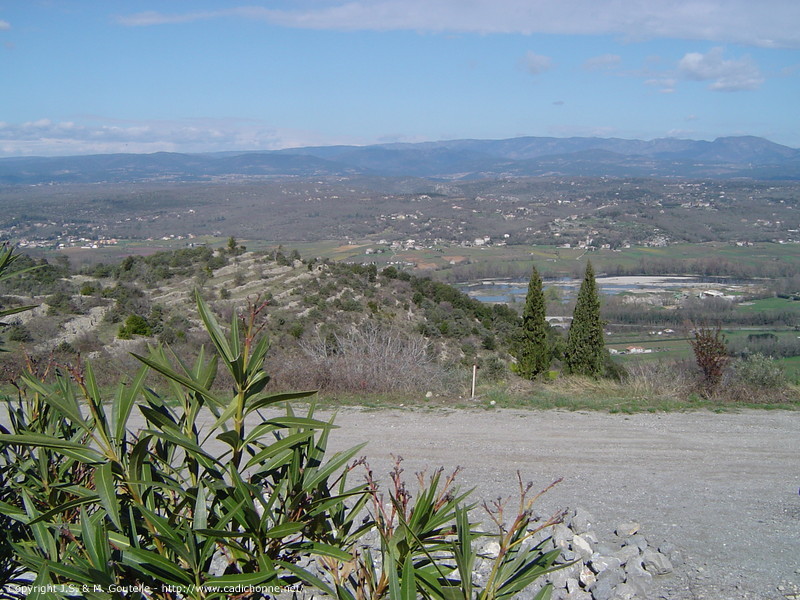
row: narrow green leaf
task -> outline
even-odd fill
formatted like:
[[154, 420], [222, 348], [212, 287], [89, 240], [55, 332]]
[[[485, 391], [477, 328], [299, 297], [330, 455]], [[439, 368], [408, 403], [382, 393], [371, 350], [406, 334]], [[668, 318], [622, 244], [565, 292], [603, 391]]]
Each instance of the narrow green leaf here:
[[120, 531], [123, 529], [120, 516], [120, 509], [116, 491], [112, 470], [112, 465], [109, 461], [95, 468], [94, 477], [95, 487], [102, 505], [112, 522]]
[[156, 371], [160, 373], [169, 379], [181, 384], [187, 388], [196, 392], [219, 406], [220, 400], [209, 390], [200, 383], [180, 374], [173, 369], [169, 365], [161, 363], [134, 353], [130, 353], [136, 358]]
[[34, 433], [27, 433], [25, 434], [0, 434], [0, 446], [5, 445], [19, 445], [35, 447], [49, 448], [57, 450], [63, 454], [80, 462], [89, 464], [103, 462], [104, 458], [100, 453], [79, 443], [65, 440], [60, 440], [49, 435]]
[[89, 396], [88, 400], [92, 403], [92, 407], [96, 420], [95, 427], [101, 429], [107, 436], [110, 431], [109, 424], [107, 420], [103, 406], [103, 400], [90, 362], [87, 362], [85, 368], [85, 385]]
[[323, 556], [327, 556], [346, 562], [352, 560], [352, 555], [338, 547], [320, 542], [307, 542], [309, 541], [296, 544], [291, 544], [289, 547], [313, 554]]
[[194, 458], [200, 462], [205, 466], [210, 468], [215, 467], [220, 465], [219, 461], [207, 453], [191, 439], [181, 433], [168, 430], [163, 431], [151, 430], [144, 430], [150, 435], [164, 439], [180, 446], [186, 450], [192, 452]]
[[[81, 412], [79, 403], [75, 397], [68, 398], [64, 392], [48, 390], [42, 383], [38, 381], [31, 375], [24, 375], [22, 378], [27, 386], [38, 391], [43, 400], [54, 409], [87, 432], [91, 432], [91, 426], [84, 418]], [[59, 378], [59, 382], [69, 386], [69, 383]]]
[[286, 537], [304, 530], [305, 524], [301, 522], [287, 522], [275, 526], [264, 533], [265, 537], [278, 539]]
[[131, 540], [123, 534], [118, 532], [110, 531], [107, 533], [109, 541], [113, 547], [120, 550], [124, 550], [131, 547]]
[[192, 585], [194, 582], [189, 573], [184, 571], [171, 561], [149, 550], [129, 546], [123, 550], [123, 562], [129, 565], [138, 567], [153, 576], [167, 583], [177, 585]]
[[52, 592], [48, 591], [51, 584], [50, 572], [47, 564], [44, 564], [42, 568], [37, 575], [30, 592], [27, 596], [28, 599], [35, 600], [53, 600], [59, 597]]
[[[39, 522], [50, 522], [53, 517], [61, 514], [74, 508], [99, 501], [98, 495], [93, 494], [92, 495], [70, 501], [60, 505], [40, 515], [28, 523], [29, 525], [33, 525]], [[3, 508], [3, 512], [7, 514], [7, 513]]]
[[456, 585], [443, 585], [441, 589], [443, 600], [471, 600], [470, 596], [467, 596], [460, 586]]
[[291, 462], [294, 453], [290, 448], [279, 453], [273, 457], [258, 465], [258, 469], [253, 474], [268, 473], [277, 468], [285, 466], [287, 463]]
[[337, 600], [356, 600], [354, 596], [341, 584], [336, 586], [336, 594]]
[[331, 475], [336, 472], [349, 462], [359, 451], [368, 444], [365, 442], [343, 452], [338, 452], [321, 468], [316, 471], [312, 469], [307, 470], [304, 477], [304, 483], [308, 489], [312, 489]]
[[270, 458], [282, 452], [287, 449], [303, 443], [314, 435], [314, 431], [307, 431], [290, 435], [275, 442], [255, 454], [244, 467], [247, 469], [254, 465], [260, 464]]
[[[43, 560], [41, 564], [43, 569], [45, 568], [55, 574], [68, 581], [81, 584], [87, 584], [91, 583], [89, 573], [81, 569], [62, 563], [49, 560]], [[76, 595], [65, 595], [61, 598], [74, 598]]]
[[246, 409], [246, 414], [248, 414], [259, 409], [279, 403], [311, 396], [317, 393], [316, 389], [307, 391], [293, 392], [274, 394], [255, 399], [251, 401]]
[[[46, 526], [41, 522], [37, 522], [31, 528], [35, 540], [39, 548], [47, 557], [55, 559], [58, 557], [58, 553], [56, 541]], [[22, 491], [23, 503], [25, 507], [26, 513], [33, 523], [36, 521], [39, 514], [28, 491], [24, 489]]]
[[170, 429], [176, 431], [180, 431], [180, 427], [175, 419], [166, 408], [141, 405], [140, 404], [139, 409], [148, 422], [162, 429]]
[[[27, 305], [11, 308], [5, 309], [0, 312], [0, 318], [14, 314], [23, 312], [37, 308], [37, 305]], [[1, 281], [4, 278], [0, 278]]]
[[241, 586], [255, 586], [262, 585], [267, 582], [273, 580], [277, 580], [277, 573], [274, 569], [273, 571], [263, 571], [252, 573], [240, 573], [222, 576], [210, 579], [205, 582], [203, 586], [210, 587]]
[[400, 600], [402, 596], [400, 576], [398, 574], [396, 559], [392, 552], [389, 552], [384, 555], [387, 564], [386, 571], [388, 571], [389, 589], [389, 598], [392, 600]]
[[406, 558], [403, 569], [401, 592], [401, 600], [416, 600], [416, 581], [414, 571], [414, 566], [411, 554], [409, 554]]
[[552, 593], [553, 589], [552, 584], [548, 584], [541, 588], [533, 599], [534, 600], [550, 600]]
[[292, 563], [284, 561], [275, 561], [275, 564], [281, 567], [294, 575], [304, 582], [320, 590], [329, 596], [336, 597], [336, 591], [325, 582], [308, 571]]
[[120, 445], [126, 434], [127, 423], [137, 398], [143, 385], [149, 370], [145, 365], [139, 370], [131, 383], [127, 385], [120, 385], [118, 389], [118, 393], [112, 405], [112, 417], [113, 437], [116, 443]]
[[135, 481], [139, 481], [143, 479], [143, 465], [149, 460], [150, 450], [149, 446], [153, 436], [141, 434], [139, 439], [134, 445], [130, 452], [129, 467], [129, 473]]
[[314, 419], [302, 417], [288, 416], [286, 417], [278, 417], [270, 419], [264, 422], [285, 428], [297, 428], [328, 429], [339, 428], [331, 423]]
[[233, 430], [229, 430], [220, 434], [216, 436], [219, 440], [224, 442], [230, 446], [235, 450], [241, 447], [242, 443], [242, 439], [238, 432]]
[[85, 507], [81, 507], [80, 516], [81, 538], [92, 565], [97, 566], [103, 562], [101, 555], [103, 551], [96, 544], [97, 539], [96, 537], [97, 525], [95, 521], [89, 518], [89, 516], [86, 512]]
[[196, 530], [202, 529], [206, 529], [208, 525], [207, 521], [208, 517], [208, 512], [207, 491], [205, 486], [202, 481], [198, 485], [193, 514], [192, 528]]
[[235, 362], [236, 358], [223, 332], [216, 319], [201, 296], [198, 289], [195, 296], [199, 314], [210, 337], [217, 350], [227, 363], [231, 364]]

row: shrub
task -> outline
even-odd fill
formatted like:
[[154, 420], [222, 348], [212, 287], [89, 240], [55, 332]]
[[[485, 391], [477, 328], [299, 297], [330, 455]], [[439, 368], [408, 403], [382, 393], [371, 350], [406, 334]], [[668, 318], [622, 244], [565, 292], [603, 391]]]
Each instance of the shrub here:
[[[240, 323], [235, 316], [227, 336], [198, 294], [198, 310], [217, 354], [208, 360], [202, 352], [193, 364], [183, 363], [160, 348], [136, 357], [144, 366], [110, 398], [104, 398], [90, 365], [58, 372], [51, 386], [30, 373], [21, 378], [18, 399], [5, 398], [11, 427], [0, 432], [0, 584], [48, 586], [47, 598], [68, 598], [73, 588], [88, 590], [85, 598], [108, 598], [111, 585], [146, 590], [131, 597], [206, 599], [224, 598], [223, 587], [308, 585], [336, 598], [473, 598], [476, 593], [487, 600], [511, 597], [552, 569], [560, 551], [529, 542], [535, 533], [558, 522], [564, 513], [539, 522], [533, 515], [532, 499], [520, 479], [520, 512], [506, 524], [499, 502], [491, 513], [497, 525], [500, 550], [487, 578], [479, 584], [474, 575], [478, 541], [489, 534], [476, 531], [464, 503], [467, 495], [454, 488], [455, 474], [443, 480], [440, 469], [424, 480], [413, 501], [396, 466], [388, 490], [382, 491], [368, 469], [365, 484], [348, 484], [348, 475], [365, 462], [353, 459], [361, 445], [329, 456], [326, 449], [333, 422], [315, 419], [313, 409], [298, 417], [288, 405], [282, 416], [271, 411], [285, 402], [310, 396], [313, 392], [270, 394], [264, 390], [270, 378], [262, 368], [269, 343], [261, 333], [264, 304], [250, 306], [249, 317]], [[230, 395], [223, 396], [211, 391], [219, 362], [227, 370], [233, 383]], [[169, 395], [161, 396], [144, 384], [149, 368], [167, 379]], [[133, 432], [130, 419], [138, 399], [147, 428]], [[378, 556], [361, 541], [373, 529], [380, 535]], [[220, 454], [209, 451], [212, 442], [224, 446]]]
[[690, 362], [644, 361], [633, 361], [627, 365], [627, 383], [637, 396], [654, 398], [658, 397], [679, 400], [689, 396], [694, 385], [695, 373], [693, 366]]
[[146, 319], [145, 319], [139, 315], [134, 314], [128, 316], [124, 324], [120, 327], [118, 335], [119, 339], [131, 339], [136, 335], [148, 336], [152, 335], [152, 330]]
[[783, 387], [787, 384], [786, 376], [783, 370], [776, 364], [775, 360], [762, 354], [754, 354], [745, 358], [736, 360], [733, 364], [734, 377], [737, 382], [753, 387], [769, 389], [775, 389]]
[[713, 329], [706, 327], [698, 327], [693, 329], [694, 339], [690, 341], [696, 362], [702, 373], [704, 393], [708, 394], [712, 393], [720, 383], [726, 365], [729, 359], [727, 353], [725, 338], [719, 327]]
[[367, 321], [357, 327], [353, 326], [345, 331], [318, 332], [301, 340], [302, 359], [281, 362], [281, 379], [286, 378], [298, 385], [303, 378], [310, 379], [315, 387], [329, 391], [364, 392], [384, 392], [429, 390], [434, 384], [445, 385], [449, 378], [447, 372], [439, 366], [430, 351], [430, 344], [426, 338]]
[[10, 341], [21, 342], [27, 342], [33, 339], [30, 332], [26, 326], [20, 323], [15, 323], [10, 326], [8, 330], [8, 338]]
[[79, 291], [80, 295], [85, 296], [90, 296], [99, 294], [101, 291], [98, 287], [93, 284], [89, 282], [85, 282], [81, 287]]
[[48, 314], [69, 313], [75, 313], [75, 307], [72, 301], [72, 297], [70, 294], [63, 292], [57, 292], [45, 298], [45, 302], [49, 307]]

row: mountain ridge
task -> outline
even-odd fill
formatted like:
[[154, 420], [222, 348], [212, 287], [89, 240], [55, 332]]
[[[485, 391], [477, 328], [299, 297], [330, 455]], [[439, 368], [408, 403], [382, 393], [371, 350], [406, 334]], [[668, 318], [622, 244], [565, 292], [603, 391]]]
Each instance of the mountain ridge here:
[[0, 159], [0, 184], [16, 184], [168, 181], [198, 181], [229, 177], [384, 176], [407, 176], [449, 180], [501, 177], [581, 176], [788, 179], [800, 179], [800, 150], [753, 136], [720, 137], [712, 141], [663, 138], [648, 141], [617, 138], [580, 137], [562, 138], [529, 136], [496, 140], [466, 139], [431, 142], [378, 144], [363, 146], [312, 146], [269, 151], [252, 151], [194, 154], [167, 152], [148, 154], [107, 154], [55, 157], [13, 157]]

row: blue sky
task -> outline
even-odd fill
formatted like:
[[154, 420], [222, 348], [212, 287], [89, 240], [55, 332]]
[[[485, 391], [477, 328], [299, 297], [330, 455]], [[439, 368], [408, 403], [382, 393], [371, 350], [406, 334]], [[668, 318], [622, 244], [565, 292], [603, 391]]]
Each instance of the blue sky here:
[[524, 136], [594, 136], [648, 139], [671, 137], [709, 140], [727, 135], [755, 135], [800, 148], [800, 2], [794, 0], [296, 0], [292, 1], [126, 0], [0, 0], [0, 156], [172, 151], [183, 152], [272, 149], [296, 146]]

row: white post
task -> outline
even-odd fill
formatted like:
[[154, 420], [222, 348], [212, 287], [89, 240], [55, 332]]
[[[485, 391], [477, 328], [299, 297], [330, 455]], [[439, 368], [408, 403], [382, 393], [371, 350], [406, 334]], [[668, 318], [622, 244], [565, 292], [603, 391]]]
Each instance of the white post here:
[[475, 363], [473, 366], [472, 383], [471, 398], [475, 398], [476, 379], [478, 366]]

